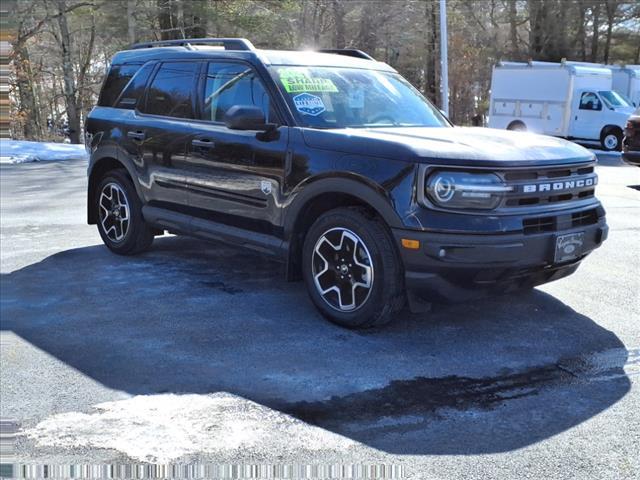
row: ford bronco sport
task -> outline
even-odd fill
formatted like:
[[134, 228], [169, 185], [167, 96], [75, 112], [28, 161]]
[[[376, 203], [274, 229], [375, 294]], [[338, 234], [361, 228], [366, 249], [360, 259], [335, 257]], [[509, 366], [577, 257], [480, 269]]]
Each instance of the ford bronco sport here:
[[488, 129], [455, 127], [394, 69], [357, 50], [305, 51], [257, 50], [245, 39], [195, 39], [138, 44], [114, 56], [97, 104], [87, 119], [86, 140], [91, 156], [88, 172], [88, 223], [96, 225], [105, 244], [115, 253], [127, 255], [144, 251], [164, 231], [243, 245], [283, 259], [289, 280], [305, 279], [312, 302], [327, 319], [349, 328], [385, 324], [405, 303], [418, 312], [434, 301], [464, 301], [488, 293], [527, 288], [567, 276], [576, 270], [582, 260], [605, 240], [608, 231], [603, 208], [593, 194], [597, 181], [594, 155], [580, 146], [550, 137]]

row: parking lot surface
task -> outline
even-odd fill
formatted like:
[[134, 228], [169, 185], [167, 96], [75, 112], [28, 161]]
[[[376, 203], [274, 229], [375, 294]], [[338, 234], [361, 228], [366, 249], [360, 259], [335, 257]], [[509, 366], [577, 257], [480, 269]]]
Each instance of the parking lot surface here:
[[640, 446], [640, 169], [622, 164], [618, 157], [602, 155], [597, 170], [600, 178], [598, 193], [608, 213], [610, 237], [572, 276], [528, 292], [457, 305], [437, 306], [429, 314], [402, 313], [391, 326], [378, 330], [348, 331], [325, 322], [314, 309], [301, 283], [285, 283], [281, 265], [257, 254], [229, 246], [173, 236], [157, 238], [150, 252], [136, 257], [119, 257], [106, 251], [94, 227], [85, 224], [86, 162], [75, 161], [0, 166], [1, 280], [1, 416], [16, 423], [15, 462], [55, 463], [221, 462], [266, 464], [383, 463], [402, 465], [408, 478], [640, 478]]

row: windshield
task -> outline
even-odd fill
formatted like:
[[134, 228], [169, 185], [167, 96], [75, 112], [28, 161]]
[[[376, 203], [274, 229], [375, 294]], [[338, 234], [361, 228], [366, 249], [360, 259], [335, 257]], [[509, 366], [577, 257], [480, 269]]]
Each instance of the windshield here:
[[614, 91], [598, 91], [602, 99], [607, 103], [609, 107], [627, 107], [631, 106], [621, 95]]
[[396, 73], [350, 68], [316, 67], [283, 67], [272, 67], [275, 79], [291, 108], [303, 126], [315, 128], [348, 128], [414, 126], [435, 127], [450, 126], [443, 115], [403, 78]]

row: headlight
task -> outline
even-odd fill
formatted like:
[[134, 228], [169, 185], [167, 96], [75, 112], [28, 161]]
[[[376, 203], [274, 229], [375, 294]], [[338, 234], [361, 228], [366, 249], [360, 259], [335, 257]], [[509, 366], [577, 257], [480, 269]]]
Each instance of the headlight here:
[[435, 173], [428, 177], [425, 188], [428, 198], [437, 206], [454, 209], [493, 209], [497, 207], [506, 193], [512, 191], [512, 187], [505, 185], [501, 179], [496, 174], [481, 174], [462, 172], [450, 172], [442, 171]]

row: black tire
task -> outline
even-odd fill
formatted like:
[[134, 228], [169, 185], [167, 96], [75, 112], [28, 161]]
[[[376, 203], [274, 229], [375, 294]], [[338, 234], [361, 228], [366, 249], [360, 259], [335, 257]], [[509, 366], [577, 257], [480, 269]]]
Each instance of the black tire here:
[[513, 121], [508, 125], [507, 130], [512, 131], [517, 131], [524, 132], [528, 131], [526, 126], [523, 122], [519, 121]]
[[[347, 328], [364, 328], [383, 325], [392, 320], [395, 314], [403, 308], [406, 298], [404, 290], [403, 269], [392, 236], [383, 222], [362, 209], [356, 208], [338, 208], [322, 215], [311, 227], [306, 235], [303, 248], [302, 271], [311, 299], [322, 315], [332, 322]], [[344, 296], [351, 299], [351, 303], [360, 306], [348, 311], [342, 310], [342, 297], [336, 292], [330, 292], [323, 296], [315, 278], [317, 271], [326, 273], [328, 283], [322, 287], [330, 286], [332, 281], [338, 282], [351, 293]], [[344, 245], [354, 260], [338, 258], [346, 252], [339, 253], [333, 249], [341, 236], [345, 235]], [[338, 265], [331, 265], [316, 248], [328, 248]], [[322, 245], [321, 239], [328, 239], [332, 235], [336, 235], [329, 245]], [[362, 273], [367, 271], [366, 267], [359, 266], [358, 258], [364, 265], [370, 263], [371, 268], [367, 274]], [[371, 288], [355, 285], [364, 278]], [[345, 273], [344, 280], [340, 280], [343, 267], [350, 267]], [[337, 307], [329, 302], [340, 303]], [[325, 264], [322, 269], [318, 262]], [[325, 280], [321, 274], [319, 281]]]
[[[142, 203], [129, 176], [124, 169], [116, 169], [108, 172], [98, 185], [95, 201], [98, 214], [98, 220], [97, 225], [100, 236], [107, 247], [116, 254], [125, 255], [133, 255], [147, 250], [152, 244], [154, 237], [153, 229], [144, 221], [142, 214]], [[108, 198], [102, 198], [103, 193], [108, 197], [119, 198], [118, 202], [124, 201], [128, 207], [114, 208], [122, 212], [128, 210], [128, 220], [125, 227], [121, 226], [119, 232], [112, 229], [114, 222], [102, 222], [106, 214], [100, 202], [109, 202]], [[114, 238], [118, 233], [122, 234], [122, 238], [118, 239]], [[118, 187], [122, 193], [118, 192]]]
[[601, 134], [600, 142], [602, 147], [605, 151], [621, 151], [622, 147], [623, 137], [623, 133], [621, 129], [617, 127], [609, 127], [604, 129]]

